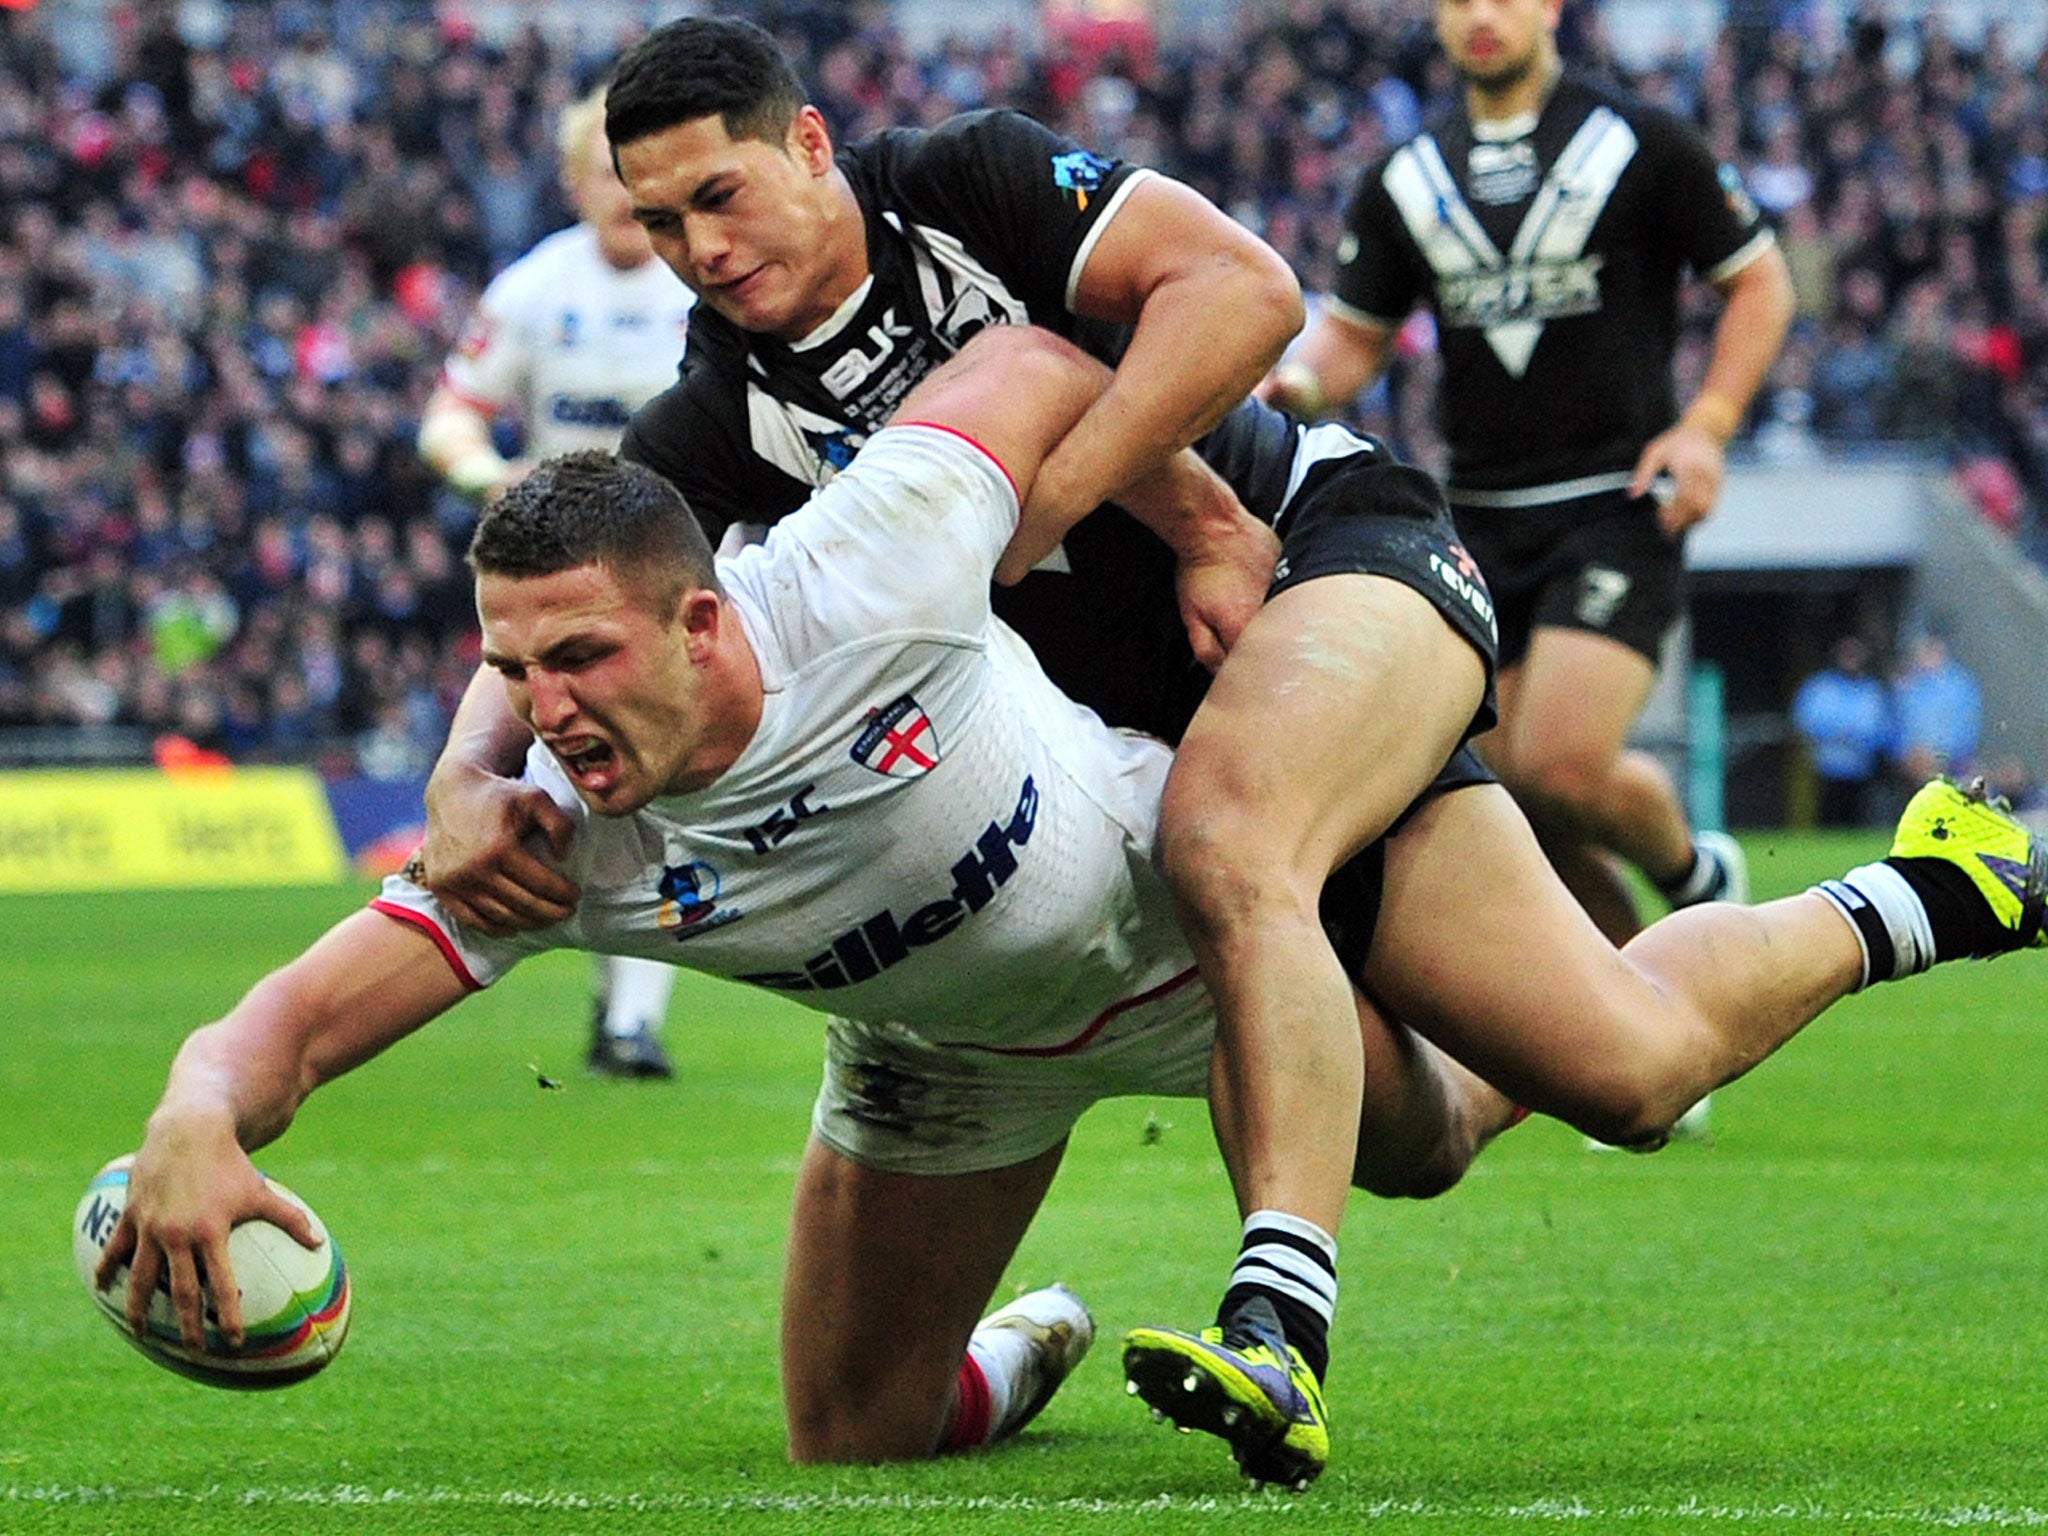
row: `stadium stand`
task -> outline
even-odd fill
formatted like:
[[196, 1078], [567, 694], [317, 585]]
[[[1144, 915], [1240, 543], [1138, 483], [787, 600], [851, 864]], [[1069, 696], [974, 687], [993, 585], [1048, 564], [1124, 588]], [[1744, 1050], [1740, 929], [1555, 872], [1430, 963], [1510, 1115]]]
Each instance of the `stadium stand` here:
[[[205, 36], [180, 35], [173, 8], [115, 6], [103, 68], [67, 63], [41, 10], [0, 12], [0, 762], [141, 758], [165, 734], [242, 762], [307, 762], [333, 774], [416, 776], [429, 761], [477, 652], [460, 551], [473, 512], [421, 467], [411, 447], [418, 411], [463, 315], [494, 270], [570, 216], [551, 177], [553, 116], [606, 62], [538, 29], [488, 37], [449, 6], [218, 6]], [[1570, 51], [1699, 120], [1776, 219], [1800, 288], [1800, 322], [1745, 434], [1749, 452], [1775, 458], [1904, 451], [1943, 458], [1984, 517], [2039, 553], [2048, 476], [2048, 57], [2020, 57], [1994, 23], [1964, 47], [1936, 19], [1916, 22], [1910, 50], [1872, 19], [1833, 34], [1795, 5], [1720, 31], [1709, 45], [1624, 68], [1590, 3], [1568, 12]], [[1327, 280], [1343, 201], [1363, 160], [1408, 134], [1452, 86], [1430, 36], [1428, 0], [1238, 6], [1228, 35], [1056, 25], [1031, 44], [1009, 30], [914, 50], [877, 8], [760, 5], [746, 9], [782, 32], [842, 137], [985, 105], [1018, 105], [1092, 144], [1180, 175], [1276, 244], [1315, 291]], [[1437, 451], [1429, 421], [1430, 335], [1415, 325], [1388, 387], [1360, 403], [1360, 422], [1427, 464]], [[1702, 367], [1710, 310], [1700, 310], [1680, 368]]]

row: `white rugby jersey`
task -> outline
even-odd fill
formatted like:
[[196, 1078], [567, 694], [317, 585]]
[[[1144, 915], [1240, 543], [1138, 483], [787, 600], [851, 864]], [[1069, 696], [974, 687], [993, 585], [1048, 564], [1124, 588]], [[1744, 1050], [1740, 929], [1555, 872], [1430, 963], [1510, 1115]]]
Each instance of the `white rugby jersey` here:
[[760, 661], [766, 694], [759, 730], [730, 769], [706, 790], [658, 800], [625, 819], [592, 816], [545, 747], [533, 746], [525, 773], [581, 821], [566, 866], [584, 895], [570, 920], [538, 933], [497, 940], [462, 930], [418, 887], [396, 876], [373, 905], [430, 931], [467, 983], [485, 986], [525, 953], [568, 946], [644, 956], [768, 987], [834, 1014], [910, 1028], [934, 1041], [1038, 1052], [1078, 1046], [1123, 1006], [1192, 982], [1192, 959], [1150, 852], [1169, 753], [1159, 742], [1118, 734], [1053, 688], [1021, 641], [989, 613], [989, 577], [1018, 520], [1015, 489], [988, 455], [951, 432], [913, 425], [878, 433], [842, 476], [719, 571]]
[[633, 411], [676, 381], [694, 294], [658, 259], [624, 273], [604, 259], [595, 231], [579, 223], [544, 239], [490, 282], [442, 371], [443, 383], [488, 413], [516, 410], [524, 420], [528, 456], [544, 457], [583, 448], [614, 449]]

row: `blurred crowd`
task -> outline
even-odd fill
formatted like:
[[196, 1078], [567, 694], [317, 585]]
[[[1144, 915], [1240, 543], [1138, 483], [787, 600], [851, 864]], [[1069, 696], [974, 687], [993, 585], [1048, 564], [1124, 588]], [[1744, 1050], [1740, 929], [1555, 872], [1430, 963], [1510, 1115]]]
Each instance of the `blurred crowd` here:
[[[104, 724], [189, 741], [238, 761], [290, 761], [399, 779], [424, 772], [477, 655], [461, 552], [474, 509], [435, 481], [412, 449], [419, 409], [467, 311], [490, 275], [572, 217], [554, 180], [553, 120], [606, 65], [534, 30], [503, 42], [478, 36], [455, 6], [376, 0], [352, 6], [218, 6], [202, 36], [179, 31], [177, 6], [117, 8], [110, 75], [70, 75], [38, 12], [0, 11], [0, 726]], [[2014, 58], [1994, 28], [1971, 53], [1930, 29], [1901, 71], [1882, 23], [1858, 21], [1839, 37], [1761, 23], [1633, 76], [1618, 65], [1589, 3], [1567, 8], [1566, 51], [1700, 122], [1777, 223], [1799, 288], [1799, 325], [1745, 432], [1752, 452], [1784, 458], [1904, 445], [1945, 456], [1986, 515], [2031, 541], [2027, 505], [2048, 491], [2048, 299], [2041, 272], [2048, 207], [2048, 58]], [[1018, 105], [1089, 143], [1185, 178], [1288, 255], [1312, 292], [1326, 286], [1346, 198], [1363, 163], [1409, 135], [1454, 86], [1432, 42], [1429, 0], [1244, 5], [1235, 36], [1168, 48], [1141, 26], [1076, 24], [911, 52], [881, 5], [734, 5], [779, 30], [841, 137], [987, 105]], [[1399, 367], [1358, 409], [1360, 423], [1430, 464], [1433, 338], [1420, 320], [1403, 331]], [[1701, 306], [1679, 367], [1703, 368], [1711, 307]]]
[[1816, 821], [1826, 828], [1886, 827], [1896, 821], [1911, 794], [1937, 773], [1963, 779], [1981, 775], [2023, 815], [2041, 810], [2041, 788], [2020, 759], [2007, 753], [1984, 758], [1985, 712], [1983, 689], [1974, 674], [1950, 654], [1944, 632], [1932, 628], [1914, 638], [1890, 677], [1879, 676], [1873, 651], [1860, 635], [1846, 633], [1835, 642], [1829, 664], [1803, 680], [1793, 699], [1790, 715], [1813, 771]]

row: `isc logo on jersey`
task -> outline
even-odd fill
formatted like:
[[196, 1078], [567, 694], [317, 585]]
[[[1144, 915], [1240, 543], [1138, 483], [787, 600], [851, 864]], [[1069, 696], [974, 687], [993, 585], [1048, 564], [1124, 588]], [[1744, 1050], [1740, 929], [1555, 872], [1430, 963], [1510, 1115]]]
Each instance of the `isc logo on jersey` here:
[[945, 896], [922, 905], [901, 919], [886, 907], [842, 933], [825, 949], [802, 962], [801, 970], [754, 973], [738, 979], [784, 991], [834, 990], [864, 982], [907, 960], [914, 949], [935, 943], [955, 931], [966, 918], [983, 910], [1019, 869], [1017, 854], [1030, 841], [1040, 806], [1034, 778], [1024, 778], [1018, 803], [1006, 822], [990, 821], [968, 852], [951, 866], [952, 885]]

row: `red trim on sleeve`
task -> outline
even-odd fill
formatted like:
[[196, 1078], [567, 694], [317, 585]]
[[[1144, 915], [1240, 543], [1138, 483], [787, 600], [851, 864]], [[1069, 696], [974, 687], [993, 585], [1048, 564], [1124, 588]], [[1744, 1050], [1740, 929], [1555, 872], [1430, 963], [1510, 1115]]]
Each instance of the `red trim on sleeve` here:
[[941, 423], [925, 420], [909, 420], [895, 423], [891, 425], [921, 427], [949, 434], [972, 446], [991, 462], [1011, 485], [1013, 493], [1021, 505], [1022, 499], [1014, 479], [1005, 465], [984, 445], [972, 436], [954, 427]]
[[476, 979], [445, 932], [428, 915], [378, 897], [369, 902], [370, 908], [396, 920], [413, 925], [434, 942], [460, 982], [471, 991], [483, 991], [484, 984]]

